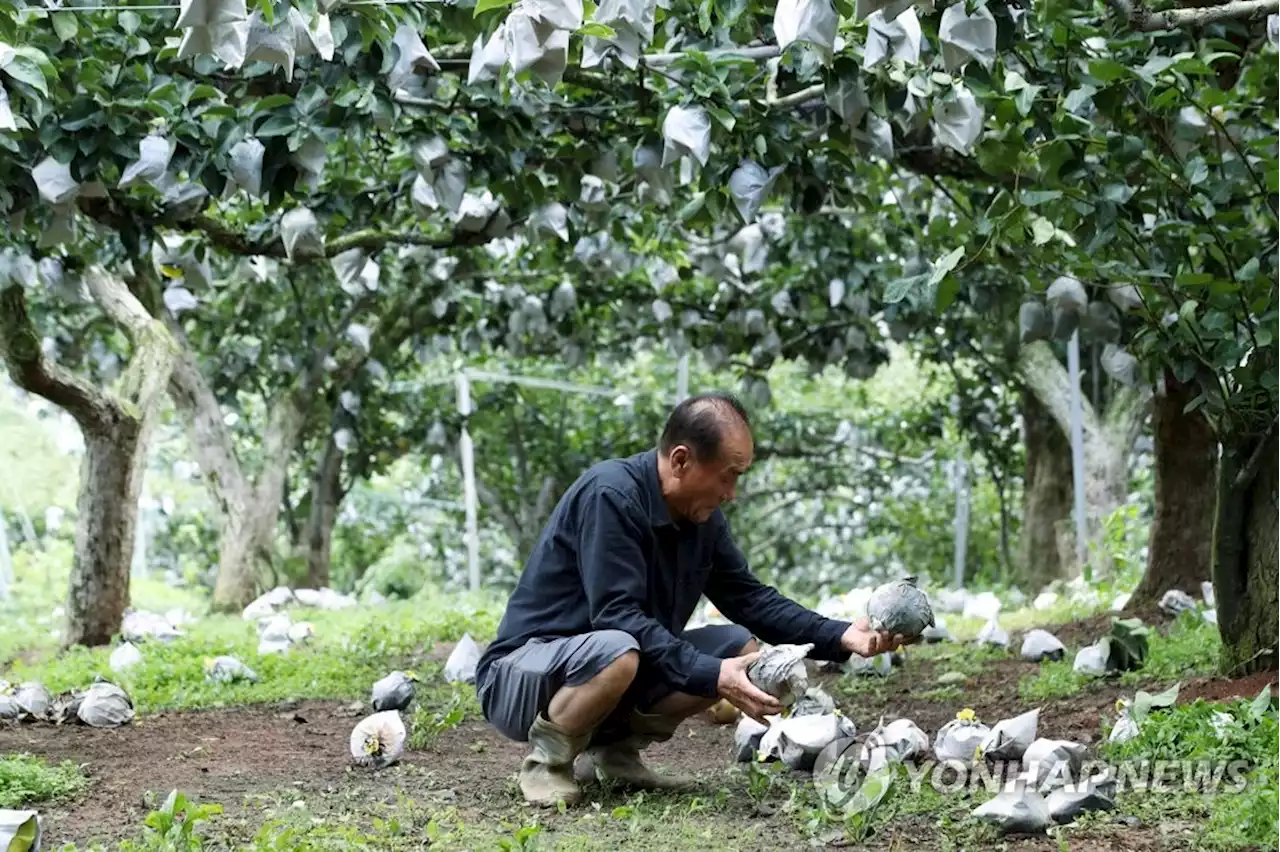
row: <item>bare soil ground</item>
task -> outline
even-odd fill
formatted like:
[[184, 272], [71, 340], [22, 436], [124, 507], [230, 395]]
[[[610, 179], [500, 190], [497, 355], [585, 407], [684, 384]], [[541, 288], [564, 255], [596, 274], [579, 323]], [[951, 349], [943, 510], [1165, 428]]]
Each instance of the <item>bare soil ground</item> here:
[[[354, 721], [366, 711], [349, 703], [319, 701], [148, 716], [117, 730], [40, 725], [0, 728], [0, 753], [31, 753], [53, 761], [70, 760], [82, 765], [93, 781], [86, 793], [75, 800], [43, 805], [50, 849], [67, 842], [112, 841], [135, 835], [149, 808], [143, 795], [178, 789], [200, 801], [222, 803], [230, 832], [247, 842], [255, 827], [255, 802], [265, 798], [326, 802], [332, 810], [393, 805], [399, 796], [453, 808], [470, 823], [518, 823], [533, 815], [519, 802], [513, 778], [527, 747], [504, 739], [480, 720], [470, 719], [443, 734], [423, 750], [408, 753], [402, 765], [377, 774], [349, 766], [348, 737]], [[731, 770], [732, 726], [720, 726], [701, 716], [682, 727], [675, 738], [648, 751], [645, 757], [667, 770], [698, 777], [702, 788], [695, 794], [710, 800], [720, 791], [721, 807], [687, 818], [706, 821], [708, 848], [798, 849], [814, 844], [788, 814], [761, 815], [747, 796], [741, 773]], [[875, 687], [841, 695], [835, 676], [820, 675], [861, 732], [873, 728], [880, 716], [911, 718], [931, 736], [959, 709], [955, 697], [929, 697], [943, 668], [934, 661], [908, 658], [907, 663]], [[1039, 735], [1094, 744], [1101, 733], [1100, 720], [1113, 713], [1116, 698], [1133, 690], [1100, 681], [1075, 695], [1041, 704]], [[1035, 671], [1037, 664], [997, 659], [980, 667], [962, 688], [962, 702], [989, 723], [1032, 708], [1018, 699], [1018, 679]], [[1072, 836], [1070, 849], [1170, 850], [1185, 848], [1191, 825], [1144, 825], [1117, 813], [1113, 821]], [[953, 847], [937, 818], [914, 816], [893, 824], [888, 833], [869, 842], [866, 848], [934, 850]], [[1233, 681], [1204, 678], [1184, 682], [1179, 700], [1251, 697], [1276, 678], [1274, 672]], [[583, 829], [580, 812], [537, 814], [544, 827], [543, 848]], [[607, 829], [588, 832], [592, 848], [643, 848], [654, 841]], [[1000, 842], [1010, 849], [1057, 850], [1050, 838], [1006, 838]], [[628, 801], [622, 792], [593, 790], [589, 798], [609, 810]]]

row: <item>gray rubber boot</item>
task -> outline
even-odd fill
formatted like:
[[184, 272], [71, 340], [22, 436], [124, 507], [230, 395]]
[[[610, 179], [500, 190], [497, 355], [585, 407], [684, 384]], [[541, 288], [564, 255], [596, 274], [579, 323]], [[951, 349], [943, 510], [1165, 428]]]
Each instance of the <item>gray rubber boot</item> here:
[[683, 790], [694, 786], [694, 780], [688, 777], [659, 775], [645, 765], [639, 753], [653, 742], [662, 742], [670, 739], [682, 720], [633, 710], [629, 723], [629, 734], [619, 741], [588, 748], [577, 761], [575, 776], [581, 781], [596, 777], [639, 789], [656, 790], [660, 789]]
[[581, 802], [582, 792], [574, 777], [574, 761], [587, 745], [591, 736], [590, 732], [574, 737], [550, 721], [540, 713], [529, 730], [529, 742], [534, 750], [523, 762], [518, 776], [522, 794], [528, 803], [543, 807], [553, 807], [562, 801], [568, 806]]

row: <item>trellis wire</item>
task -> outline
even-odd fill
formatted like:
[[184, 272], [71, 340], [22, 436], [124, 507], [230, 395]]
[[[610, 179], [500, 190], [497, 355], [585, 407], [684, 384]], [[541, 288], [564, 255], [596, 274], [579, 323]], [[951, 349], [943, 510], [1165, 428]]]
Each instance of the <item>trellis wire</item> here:
[[[57, 8], [38, 8], [30, 7], [20, 11], [49, 13], [68, 12], [148, 11], [155, 10], [159, 11], [178, 10], [182, 7], [178, 4], [111, 4], [109, 5], [81, 6], [72, 6]], [[350, 0], [341, 4], [343, 7], [364, 6], [427, 5], [438, 5], [441, 0]]]

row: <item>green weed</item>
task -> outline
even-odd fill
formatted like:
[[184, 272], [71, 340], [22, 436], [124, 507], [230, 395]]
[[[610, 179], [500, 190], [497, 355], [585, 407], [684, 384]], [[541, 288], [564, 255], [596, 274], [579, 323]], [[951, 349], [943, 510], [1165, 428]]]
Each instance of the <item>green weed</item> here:
[[474, 690], [471, 686], [457, 685], [425, 691], [420, 685], [413, 713], [410, 719], [408, 744], [411, 749], [422, 749], [443, 733], [456, 727], [468, 718], [481, 719], [482, 713]]
[[120, 846], [121, 852], [198, 852], [204, 848], [203, 838], [195, 832], [198, 825], [223, 812], [221, 804], [202, 804], [189, 799], [181, 791], [173, 790], [157, 809], [150, 812], [144, 822], [146, 831], [139, 841], [124, 841]]
[[[1116, 682], [1129, 687], [1154, 682], [1169, 683], [1192, 676], [1210, 674], [1214, 671], [1222, 642], [1217, 627], [1206, 622], [1196, 613], [1183, 613], [1170, 625], [1166, 634], [1156, 630], [1150, 630], [1147, 658], [1142, 668], [1122, 674]], [[1036, 674], [1022, 678], [1019, 684], [1019, 696], [1024, 702], [1033, 703], [1073, 695], [1099, 679], [1073, 672], [1074, 649], [1070, 649], [1062, 661], [1042, 663]]]
[[42, 802], [70, 797], [84, 790], [90, 783], [76, 764], [66, 761], [56, 766], [51, 766], [41, 759], [28, 754], [0, 757], [0, 808], [20, 808]]

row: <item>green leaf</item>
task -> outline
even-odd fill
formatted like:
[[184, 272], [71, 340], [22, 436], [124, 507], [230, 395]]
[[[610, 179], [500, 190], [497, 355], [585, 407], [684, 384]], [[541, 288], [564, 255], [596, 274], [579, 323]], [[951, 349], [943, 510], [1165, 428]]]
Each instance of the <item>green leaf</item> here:
[[272, 114], [259, 127], [256, 132], [257, 137], [267, 137], [289, 135], [296, 127], [296, 121], [292, 115]]
[[708, 111], [721, 125], [727, 132], [732, 132], [736, 124], [736, 119], [728, 110], [718, 107], [708, 107]]
[[1031, 230], [1034, 244], [1038, 246], [1048, 243], [1053, 237], [1055, 232], [1055, 228], [1053, 224], [1045, 218], [1041, 216], [1035, 216], [1032, 221]]
[[706, 192], [699, 192], [694, 194], [690, 201], [683, 205], [677, 214], [680, 221], [687, 221], [697, 214], [705, 205], [706, 197]]
[[1115, 183], [1104, 186], [1102, 194], [1104, 199], [1119, 204], [1127, 203], [1132, 197], [1135, 191], [1133, 188], [1123, 183]]
[[211, 99], [220, 100], [222, 93], [217, 88], [207, 84], [201, 84], [193, 88], [187, 98], [188, 104], [194, 101]]
[[17, 81], [29, 85], [48, 98], [49, 92], [45, 77], [36, 61], [26, 56], [14, 55], [3, 68], [4, 72]]
[[1151, 710], [1171, 707], [1175, 704], [1180, 688], [1180, 683], [1175, 683], [1172, 687], [1161, 693], [1153, 694], [1140, 690], [1136, 692], [1130, 712], [1134, 721], [1140, 722], [1149, 715]]
[[1017, 71], [1007, 71], [1004, 83], [1004, 88], [1007, 93], [1012, 93], [1027, 87], [1029, 85], [1025, 78]]
[[1021, 201], [1024, 206], [1030, 207], [1034, 207], [1044, 203], [1062, 198], [1063, 193], [1058, 190], [1024, 190], [1021, 194]]
[[1199, 185], [1208, 179], [1209, 173], [1208, 166], [1203, 157], [1197, 155], [1189, 160], [1186, 164], [1185, 171], [1185, 175], [1189, 183], [1193, 186]]
[[884, 301], [891, 304], [900, 302], [908, 296], [925, 285], [929, 278], [929, 274], [921, 274], [897, 279], [889, 283], [885, 288]]
[[1208, 285], [1214, 280], [1214, 276], [1209, 273], [1187, 271], [1178, 274], [1175, 281], [1178, 287], [1200, 287]]
[[1020, 115], [1024, 117], [1028, 116], [1034, 106], [1035, 101], [1042, 89], [1040, 86], [1027, 86], [1016, 93], [1015, 100], [1015, 104]]
[[51, 15], [51, 19], [54, 30], [59, 39], [64, 43], [74, 38], [77, 34], [79, 29], [76, 14], [71, 12], [56, 12]]
[[291, 104], [294, 100], [289, 94], [277, 93], [261, 99], [254, 108], [253, 114], [257, 114], [283, 106]]
[[1107, 83], [1129, 75], [1130, 71], [1126, 66], [1116, 61], [1108, 59], [1097, 59], [1090, 62], [1088, 68], [1089, 74], [1101, 82]]
[[600, 23], [594, 22], [588, 22], [576, 32], [582, 36], [590, 36], [600, 38], [614, 38], [616, 33], [612, 28]]
[[961, 245], [937, 260], [928, 279], [928, 286], [933, 287], [940, 283], [948, 273], [953, 270], [964, 256], [964, 249]]
[[958, 294], [960, 287], [960, 282], [956, 277], [952, 276], [944, 279], [938, 286], [935, 296], [935, 309], [940, 314], [946, 311], [954, 302], [955, 298]]
[[1272, 702], [1271, 686], [1268, 683], [1250, 704], [1250, 713], [1255, 721], [1260, 721], [1270, 710]]
[[473, 14], [473, 18], [477, 17], [485, 12], [496, 9], [500, 9], [511, 5], [514, 0], [477, 0]]
[[845, 812], [846, 817], [870, 812], [878, 806], [888, 792], [896, 775], [896, 766], [891, 763], [879, 768], [874, 772], [868, 774], [846, 807]]
[[141, 19], [137, 14], [128, 10], [121, 12], [117, 20], [122, 28], [126, 33], [131, 35], [137, 32], [141, 24]]
[[1255, 256], [1237, 270], [1235, 278], [1241, 282], [1252, 281], [1258, 274], [1260, 267], [1260, 260]]

